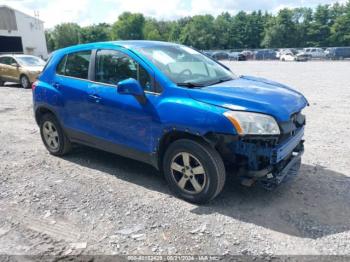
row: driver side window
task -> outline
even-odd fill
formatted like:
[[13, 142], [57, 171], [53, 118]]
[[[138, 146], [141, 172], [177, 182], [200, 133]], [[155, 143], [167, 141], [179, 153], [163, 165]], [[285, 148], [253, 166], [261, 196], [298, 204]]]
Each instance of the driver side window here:
[[146, 70], [134, 60], [125, 54], [121, 52], [114, 50], [98, 50], [96, 56], [96, 62], [95, 81], [108, 84], [117, 85], [121, 81], [129, 78], [133, 78], [139, 81], [141, 85], [145, 91], [153, 91], [152, 80], [150, 76]]

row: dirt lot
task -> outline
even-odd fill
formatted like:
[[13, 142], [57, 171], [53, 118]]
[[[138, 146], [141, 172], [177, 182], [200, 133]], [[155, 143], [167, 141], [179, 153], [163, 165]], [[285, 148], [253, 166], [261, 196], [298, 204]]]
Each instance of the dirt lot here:
[[305, 63], [257, 62], [233, 62], [228, 65], [237, 73], [261, 76], [289, 84], [304, 93], [310, 101], [310, 107], [305, 110], [307, 116], [306, 149], [300, 176], [272, 192], [268, 192], [258, 187], [246, 188], [230, 180], [221, 195], [209, 205], [197, 206], [172, 197], [162, 176], [151, 167], [138, 162], [81, 146], [64, 158], [53, 157], [45, 150], [32, 114], [31, 90], [24, 90], [15, 85], [9, 85], [0, 89], [0, 254], [48, 254], [52, 255], [73, 254], [241, 254], [266, 255], [327, 254], [350, 254], [350, 62], [309, 62]]

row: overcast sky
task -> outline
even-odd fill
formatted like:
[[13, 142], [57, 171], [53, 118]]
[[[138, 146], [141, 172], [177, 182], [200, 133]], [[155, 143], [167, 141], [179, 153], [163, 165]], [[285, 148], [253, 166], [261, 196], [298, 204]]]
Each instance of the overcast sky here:
[[57, 24], [64, 22], [75, 22], [83, 26], [95, 23], [105, 22], [110, 23], [116, 21], [119, 14], [125, 11], [138, 12], [142, 13], [146, 16], [153, 17], [159, 19], [174, 19], [185, 16], [200, 14], [211, 14], [215, 16], [222, 12], [227, 11], [233, 14], [240, 10], [249, 11], [260, 9], [275, 13], [280, 9], [284, 7], [314, 7], [320, 4], [331, 4], [337, 2], [343, 3], [347, 0], [248, 0], [0, 0], [0, 5], [7, 5], [24, 12], [30, 15], [34, 15], [34, 10], [39, 11], [40, 19], [44, 21], [46, 28], [50, 28]]

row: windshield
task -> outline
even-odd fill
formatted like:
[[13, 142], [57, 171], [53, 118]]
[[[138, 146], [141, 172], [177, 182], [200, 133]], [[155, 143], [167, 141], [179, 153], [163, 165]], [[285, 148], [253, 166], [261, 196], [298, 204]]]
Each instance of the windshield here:
[[145, 56], [173, 82], [179, 85], [191, 87], [196, 87], [211, 85], [217, 83], [234, 79], [235, 75], [230, 71], [204, 55], [188, 47], [179, 45], [170, 45], [168, 46], [157, 46], [137, 48], [138, 51]]
[[26, 66], [44, 66], [46, 62], [43, 60], [39, 58], [30, 56], [25, 56], [21, 57], [16, 57], [16, 58], [21, 65]]

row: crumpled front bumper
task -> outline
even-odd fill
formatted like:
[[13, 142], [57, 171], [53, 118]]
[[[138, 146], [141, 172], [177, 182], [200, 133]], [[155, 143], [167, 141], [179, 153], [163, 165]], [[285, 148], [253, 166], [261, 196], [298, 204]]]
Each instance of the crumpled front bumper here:
[[301, 165], [301, 160], [304, 150], [303, 140], [304, 130], [304, 126], [295, 131], [294, 135], [289, 138], [285, 141], [275, 146], [271, 146], [263, 145], [260, 143], [241, 141], [234, 143], [233, 150], [236, 155], [244, 156], [247, 162], [244, 168], [240, 169], [239, 175], [244, 185], [250, 185], [258, 181], [263, 187], [270, 190], [273, 189], [283, 182], [289, 180], [287, 179], [297, 175]]
[[258, 182], [266, 189], [271, 190], [275, 188], [280, 184], [283, 182], [285, 182], [291, 178], [297, 176], [299, 172], [299, 170], [301, 166], [301, 158], [304, 152], [304, 150], [303, 145], [302, 147], [297, 150], [299, 151], [293, 151], [291, 156], [290, 158], [282, 169], [273, 171], [265, 176], [259, 179]]

